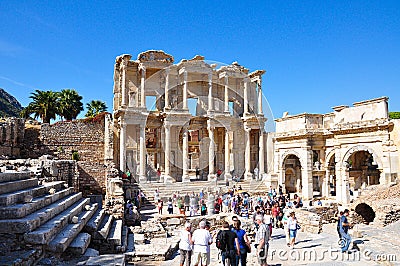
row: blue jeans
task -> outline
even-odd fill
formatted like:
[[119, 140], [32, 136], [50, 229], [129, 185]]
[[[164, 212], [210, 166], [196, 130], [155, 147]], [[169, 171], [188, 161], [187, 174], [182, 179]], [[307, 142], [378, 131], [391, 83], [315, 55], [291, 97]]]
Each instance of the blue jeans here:
[[[224, 266], [236, 266], [236, 250], [231, 250], [229, 251], [223, 251], [221, 254], [222, 261]], [[225, 264], [225, 260], [227, 259], [229, 258], [230, 263], [227, 265]]]
[[236, 258], [236, 266], [240, 265], [239, 264], [239, 260], [241, 264], [241, 266], [246, 266], [247, 260], [247, 254], [246, 249], [242, 249], [241, 247], [240, 251], [240, 255], [237, 255]]
[[351, 236], [347, 233], [346, 233], [343, 231], [341, 231], [341, 236], [344, 242], [344, 244], [342, 248], [342, 252], [343, 252], [347, 251], [350, 245], [351, 241]]

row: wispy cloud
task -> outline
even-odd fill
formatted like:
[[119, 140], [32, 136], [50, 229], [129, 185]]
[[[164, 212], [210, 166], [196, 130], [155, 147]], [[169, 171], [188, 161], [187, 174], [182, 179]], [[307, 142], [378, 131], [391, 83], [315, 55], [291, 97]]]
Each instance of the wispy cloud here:
[[14, 57], [22, 53], [24, 53], [29, 50], [25, 48], [19, 45], [18, 45], [8, 42], [1, 40], [0, 41], [0, 55]]
[[31, 89], [36, 89], [35, 87], [27, 84], [21, 83], [23, 82], [16, 81], [7, 77], [3, 76], [0, 76], [0, 79], [5, 80], [18, 86], [25, 87]]

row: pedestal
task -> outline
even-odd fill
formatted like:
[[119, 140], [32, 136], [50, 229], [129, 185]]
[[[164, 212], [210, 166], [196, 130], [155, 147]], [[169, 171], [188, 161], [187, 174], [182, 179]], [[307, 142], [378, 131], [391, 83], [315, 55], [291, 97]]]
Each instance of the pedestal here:
[[182, 175], [182, 182], [190, 182], [190, 178], [189, 175], [185, 174], [187, 175]]

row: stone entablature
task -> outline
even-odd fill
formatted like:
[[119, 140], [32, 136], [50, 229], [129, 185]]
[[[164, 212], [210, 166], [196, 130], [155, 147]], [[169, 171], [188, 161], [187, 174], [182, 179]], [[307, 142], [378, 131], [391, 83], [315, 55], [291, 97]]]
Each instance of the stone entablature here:
[[[238, 176], [251, 177], [256, 167], [261, 175], [265, 174], [264, 159], [265, 149], [263, 140], [265, 119], [262, 109], [262, 99], [261, 76], [266, 72], [260, 69], [249, 74], [249, 70], [235, 62], [230, 65], [217, 68], [217, 64], [210, 64], [205, 61], [203, 56], [197, 55], [190, 60], [184, 59], [175, 65], [172, 56], [162, 51], [151, 50], [139, 54], [136, 60], [131, 60], [132, 56], [125, 54], [117, 57], [114, 72], [114, 131], [116, 139], [114, 152], [115, 160], [121, 171], [131, 170], [136, 181], [147, 181], [159, 168], [162, 173], [161, 181], [188, 180], [197, 167], [211, 179], [215, 177], [218, 169], [223, 170], [225, 178], [229, 178], [233, 169]], [[195, 99], [195, 114], [189, 112], [189, 99]], [[153, 110], [148, 110], [146, 103], [150, 96], [155, 102]], [[241, 151], [245, 151], [244, 157]]]
[[[287, 116], [276, 120], [277, 124], [277, 131], [274, 138], [274, 171], [278, 176], [278, 183], [284, 185], [288, 182], [286, 177], [298, 179], [297, 192], [301, 192], [304, 198], [308, 199], [316, 195], [326, 197], [335, 196], [339, 202], [346, 203], [350, 200], [349, 190], [355, 193], [360, 189], [371, 184], [387, 184], [396, 180], [399, 173], [399, 163], [398, 144], [393, 136], [399, 131], [394, 120], [388, 119], [387, 97], [379, 98], [355, 103], [353, 107], [343, 106], [334, 107], [334, 112], [323, 115], [313, 114], [303, 114], [292, 116]], [[302, 170], [290, 169], [291, 162], [297, 158]]]

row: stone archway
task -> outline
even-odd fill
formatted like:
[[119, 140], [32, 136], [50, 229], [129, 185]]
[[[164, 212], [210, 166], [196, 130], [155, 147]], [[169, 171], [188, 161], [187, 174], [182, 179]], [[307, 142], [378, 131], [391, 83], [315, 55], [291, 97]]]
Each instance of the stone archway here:
[[349, 149], [344, 155], [341, 163], [343, 167], [346, 167], [347, 164], [350, 156], [356, 152], [361, 151], [366, 151], [372, 154], [374, 160], [379, 169], [383, 169], [383, 165], [381, 159], [373, 149], [367, 146], [363, 145], [358, 145]]
[[332, 153], [328, 155], [330, 156], [325, 157], [327, 158], [326, 164], [327, 163], [326, 167], [327, 171], [327, 176], [326, 176], [328, 184], [328, 189], [327, 194], [330, 196], [336, 196], [336, 170], [335, 153]]
[[349, 172], [349, 186], [352, 191], [356, 191], [364, 188], [370, 185], [374, 185], [379, 184], [379, 182], [381, 171], [379, 170], [378, 159], [377, 155], [370, 149], [364, 146], [360, 146], [356, 149], [350, 149], [344, 158], [347, 168]]
[[299, 157], [293, 154], [288, 154], [283, 160], [283, 182], [285, 186], [286, 193], [300, 193], [302, 188], [301, 164]]

